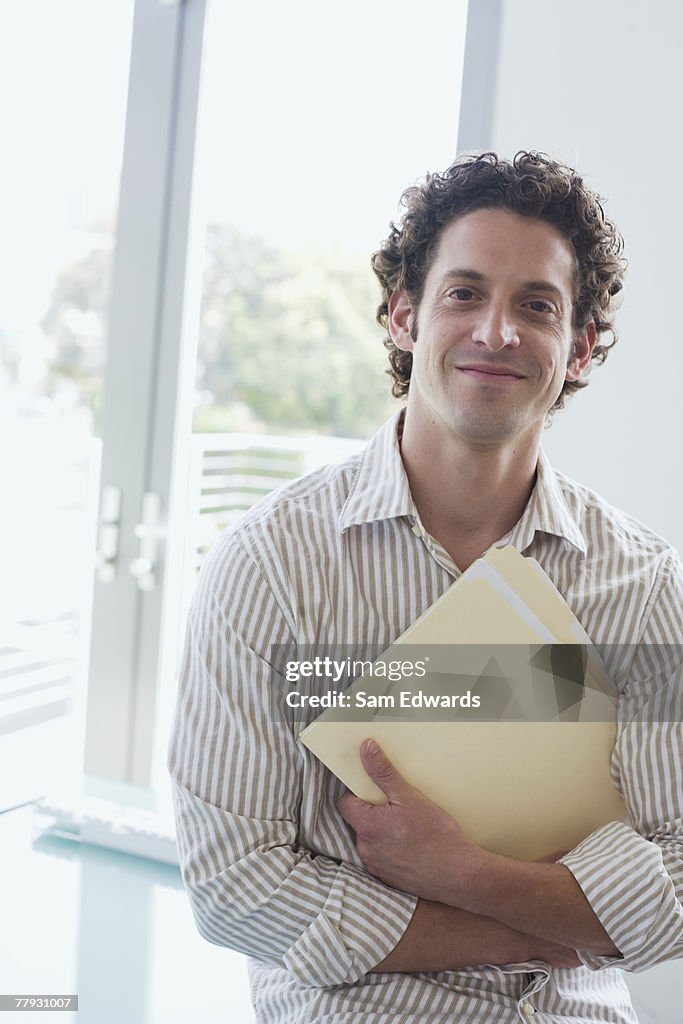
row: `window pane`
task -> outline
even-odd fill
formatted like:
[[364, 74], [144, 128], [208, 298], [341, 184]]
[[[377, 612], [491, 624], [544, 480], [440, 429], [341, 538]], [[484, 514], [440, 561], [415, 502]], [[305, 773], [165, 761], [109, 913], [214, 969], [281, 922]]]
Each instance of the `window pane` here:
[[202, 132], [199, 151], [199, 190], [207, 218], [204, 283], [194, 431], [251, 431], [278, 434], [310, 433], [367, 438], [393, 409], [381, 330], [374, 322], [377, 292], [368, 257], [385, 235], [403, 189], [427, 170], [445, 167], [455, 155], [466, 2], [427, 1], [417, 18], [414, 4], [384, 0], [364, 5], [357, 0], [336, 9], [305, 0], [288, 4], [212, 5], [206, 38]]
[[[216, 535], [264, 492], [284, 480], [355, 450], [394, 410], [382, 331], [374, 320], [379, 292], [368, 262], [395, 216], [401, 191], [427, 170], [445, 167], [455, 154], [466, 13], [466, 0], [429, 0], [416, 19], [414, 6], [406, 2], [351, 3], [336, 9], [307, 0], [287, 4], [211, 5], [207, 27], [196, 185], [205, 216], [205, 259], [193, 429], [195, 460], [186, 564], [195, 569]], [[321, 443], [320, 437], [350, 439]], [[248, 437], [261, 434], [258, 446]]]
[[25, 0], [0, 9], [0, 93], [5, 99], [0, 114], [4, 152], [0, 207], [0, 268], [3, 284], [0, 300], [0, 400], [3, 444], [0, 456], [5, 495], [0, 514], [0, 560], [3, 566], [3, 595], [0, 610], [0, 733], [63, 713], [69, 706], [76, 674], [84, 669], [92, 575], [99, 442], [98, 437], [106, 343], [107, 308], [123, 143], [133, 0]]

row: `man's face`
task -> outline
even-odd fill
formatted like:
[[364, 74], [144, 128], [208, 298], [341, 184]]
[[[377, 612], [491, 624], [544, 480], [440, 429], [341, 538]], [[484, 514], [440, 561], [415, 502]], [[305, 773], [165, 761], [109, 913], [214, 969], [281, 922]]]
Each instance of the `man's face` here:
[[420, 307], [415, 311], [405, 293], [395, 292], [389, 307], [392, 337], [397, 346], [414, 353], [408, 404], [413, 422], [438, 433], [466, 439], [475, 444], [490, 445], [514, 438], [532, 440], [540, 436], [546, 417], [567, 379], [576, 380], [589, 361], [595, 338], [594, 324], [577, 332], [572, 328], [574, 255], [569, 241], [553, 226], [540, 220], [497, 209], [481, 209], [454, 219], [443, 230], [435, 257], [427, 275]]

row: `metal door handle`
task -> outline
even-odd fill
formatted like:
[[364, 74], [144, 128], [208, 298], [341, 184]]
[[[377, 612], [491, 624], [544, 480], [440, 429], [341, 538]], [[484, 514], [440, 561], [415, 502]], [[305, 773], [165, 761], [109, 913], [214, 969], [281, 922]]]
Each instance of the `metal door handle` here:
[[130, 562], [129, 567], [130, 572], [136, 580], [139, 590], [150, 591], [156, 587], [159, 546], [165, 533], [160, 521], [161, 501], [159, 494], [148, 492], [143, 495], [141, 521], [134, 527], [134, 534], [139, 540], [137, 557]]
[[122, 497], [121, 488], [114, 486], [108, 485], [102, 488], [96, 557], [96, 574], [100, 582], [111, 583], [116, 578], [119, 543], [120, 521]]

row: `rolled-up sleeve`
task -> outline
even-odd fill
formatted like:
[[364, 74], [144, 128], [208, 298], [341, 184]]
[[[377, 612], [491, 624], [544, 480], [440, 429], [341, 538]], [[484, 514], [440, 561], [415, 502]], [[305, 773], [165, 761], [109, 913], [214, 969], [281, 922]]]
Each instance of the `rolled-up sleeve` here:
[[683, 705], [683, 670], [680, 663], [683, 640], [683, 573], [679, 559], [671, 555], [663, 564], [654, 588], [640, 642], [634, 650], [631, 676], [621, 696], [621, 708], [612, 767], [618, 778], [628, 813], [628, 823], [611, 822], [595, 832], [560, 860], [572, 873], [610, 938], [621, 952], [621, 957], [579, 954], [585, 966], [595, 970], [617, 966], [633, 972], [644, 970], [664, 961], [683, 956], [683, 728], [681, 712]]
[[389, 954], [403, 934], [414, 912], [416, 899], [385, 886], [358, 866], [299, 845], [299, 811], [302, 800], [302, 752], [283, 708], [283, 688], [278, 686], [271, 660], [271, 646], [293, 643], [293, 623], [288, 620], [286, 601], [274, 577], [268, 578], [236, 535], [225, 537], [203, 564], [189, 615], [168, 762], [173, 785], [181, 869], [199, 932], [209, 941], [287, 968], [303, 986], [328, 986], [355, 982]]

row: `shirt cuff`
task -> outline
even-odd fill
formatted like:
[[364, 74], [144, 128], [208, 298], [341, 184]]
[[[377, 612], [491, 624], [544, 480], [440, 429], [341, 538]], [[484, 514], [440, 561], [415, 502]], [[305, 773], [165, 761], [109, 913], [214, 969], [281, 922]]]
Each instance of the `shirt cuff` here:
[[678, 956], [683, 928], [683, 908], [677, 897], [673, 882], [664, 865], [660, 848], [623, 822], [612, 822], [597, 830], [559, 861], [570, 870], [608, 935], [622, 956], [600, 956], [577, 951], [585, 967], [595, 970], [618, 966], [630, 972], [642, 971], [672, 956]]
[[320, 987], [355, 983], [386, 957], [395, 947], [411, 920], [417, 903], [417, 897], [389, 888], [377, 879], [350, 865], [344, 865], [339, 871], [320, 912], [283, 956], [284, 965], [301, 985]]

